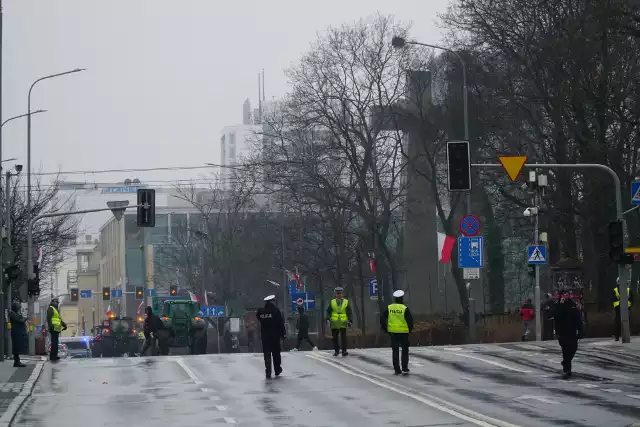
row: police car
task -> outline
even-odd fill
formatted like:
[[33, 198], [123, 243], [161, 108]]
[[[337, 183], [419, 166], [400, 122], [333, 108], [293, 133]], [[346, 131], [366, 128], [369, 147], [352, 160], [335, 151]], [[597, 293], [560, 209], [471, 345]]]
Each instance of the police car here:
[[91, 358], [91, 346], [92, 336], [80, 336], [78, 337], [60, 337], [59, 341], [61, 345], [64, 345], [69, 358]]

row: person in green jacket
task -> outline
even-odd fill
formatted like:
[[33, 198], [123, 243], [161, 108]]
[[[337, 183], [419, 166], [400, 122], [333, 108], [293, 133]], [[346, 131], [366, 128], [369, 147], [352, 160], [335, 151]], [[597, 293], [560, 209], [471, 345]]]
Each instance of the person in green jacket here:
[[[381, 327], [384, 332], [389, 333], [392, 347], [392, 361], [394, 370], [396, 375], [403, 374], [408, 374], [410, 371], [408, 367], [409, 357], [409, 334], [412, 332], [414, 324], [412, 315], [409, 309], [403, 302], [404, 291], [398, 290], [393, 293], [394, 302], [388, 305], [387, 309], [380, 317]], [[402, 351], [401, 364], [400, 362], [399, 351], [402, 347]]]
[[346, 328], [352, 326], [352, 311], [348, 300], [343, 296], [344, 292], [342, 287], [336, 287], [334, 290], [335, 294], [335, 298], [332, 300], [327, 308], [327, 321], [331, 327], [334, 350], [334, 356], [338, 356], [342, 350], [342, 356], [348, 356], [347, 345]]

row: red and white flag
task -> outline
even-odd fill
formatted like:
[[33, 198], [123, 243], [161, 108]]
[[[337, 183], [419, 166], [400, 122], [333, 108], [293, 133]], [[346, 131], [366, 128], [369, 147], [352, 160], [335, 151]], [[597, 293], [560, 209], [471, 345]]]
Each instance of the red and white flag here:
[[438, 233], [438, 251], [439, 261], [445, 263], [449, 263], [451, 259], [451, 253], [453, 249], [456, 239], [443, 233]]
[[111, 317], [111, 315], [113, 314], [110, 303], [109, 305], [106, 312], [107, 317]]
[[207, 293], [205, 290], [204, 297], [204, 304], [205, 306], [209, 306], [208, 302]]
[[137, 312], [135, 313], [140, 314], [142, 309], [144, 305], [144, 301], [142, 301], [137, 309]]
[[296, 265], [296, 269], [295, 273], [285, 269], [285, 271], [288, 277], [289, 281], [295, 281], [296, 283], [296, 287], [299, 291], [302, 287], [302, 285], [300, 277], [297, 266]]
[[193, 301], [200, 302], [200, 298], [195, 295], [195, 294], [190, 291], [188, 291], [188, 293], [190, 297], [191, 301]]

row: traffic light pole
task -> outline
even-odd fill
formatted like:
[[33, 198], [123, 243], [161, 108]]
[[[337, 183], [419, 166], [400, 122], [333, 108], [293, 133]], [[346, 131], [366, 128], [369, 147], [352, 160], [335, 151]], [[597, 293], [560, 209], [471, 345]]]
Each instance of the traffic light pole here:
[[[627, 228], [622, 207], [622, 196], [620, 180], [615, 171], [606, 165], [596, 164], [534, 164], [524, 164], [523, 167], [537, 169], [595, 169], [608, 173], [614, 184], [616, 208], [616, 219], [622, 222], [623, 226], [623, 243], [626, 248], [628, 240]], [[622, 343], [630, 343], [630, 331], [627, 287], [623, 285], [620, 288], [620, 313], [622, 324]], [[618, 275], [620, 283], [626, 284], [628, 279], [628, 272], [626, 266], [619, 264], [618, 269]], [[472, 167], [481, 168], [503, 168], [502, 164], [471, 164]]]
[[[149, 207], [147, 203], [143, 205], [124, 206], [118, 209], [110, 208], [102, 208], [50, 213], [42, 214], [31, 219], [28, 224], [27, 255], [27, 270], [29, 279], [34, 279], [33, 248], [33, 225], [40, 220], [47, 218], [66, 216], [100, 212], [122, 210], [123, 213], [129, 207], [136, 208], [141, 207], [146, 209]], [[34, 331], [29, 330], [29, 355], [35, 355], [35, 336]], [[29, 295], [28, 302], [28, 314], [31, 319], [34, 315], [34, 298]]]

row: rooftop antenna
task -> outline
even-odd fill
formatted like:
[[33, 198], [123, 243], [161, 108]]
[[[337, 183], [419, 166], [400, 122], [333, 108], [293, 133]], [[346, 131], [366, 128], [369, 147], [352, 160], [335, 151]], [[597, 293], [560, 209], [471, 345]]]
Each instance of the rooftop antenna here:
[[265, 94], [265, 80], [264, 67], [262, 70], [262, 98], [263, 102], [266, 101]]
[[259, 102], [258, 115], [258, 123], [260, 123], [262, 119], [262, 102], [261, 77], [259, 72], [258, 74], [258, 98]]

